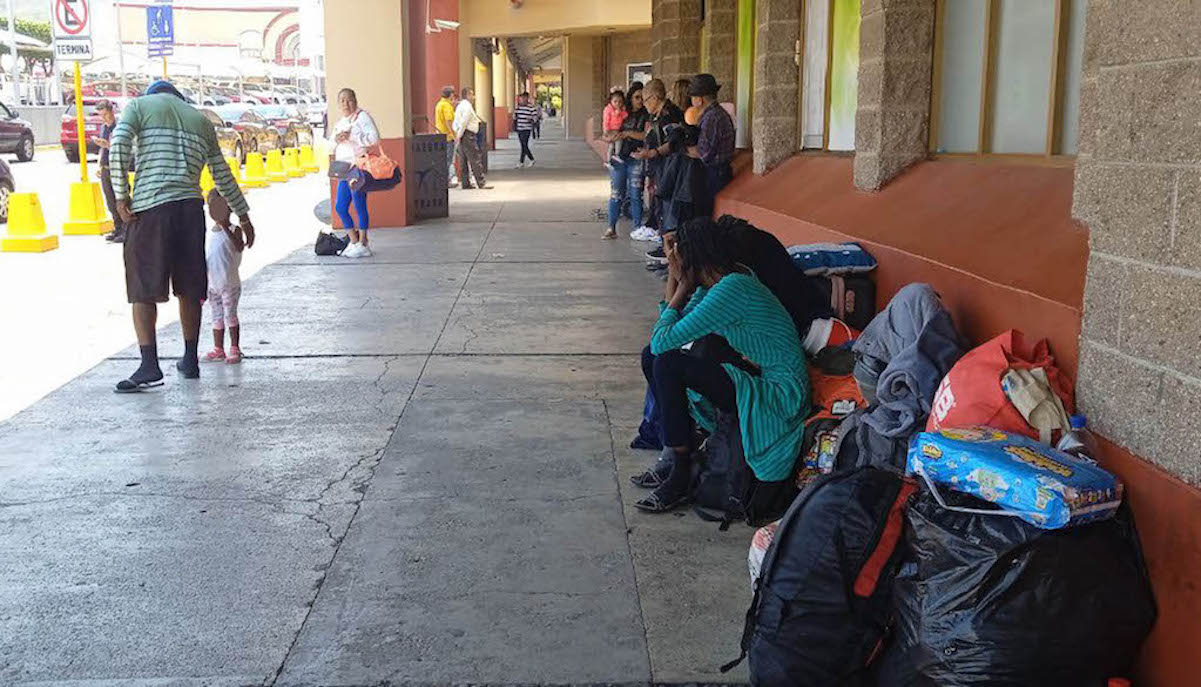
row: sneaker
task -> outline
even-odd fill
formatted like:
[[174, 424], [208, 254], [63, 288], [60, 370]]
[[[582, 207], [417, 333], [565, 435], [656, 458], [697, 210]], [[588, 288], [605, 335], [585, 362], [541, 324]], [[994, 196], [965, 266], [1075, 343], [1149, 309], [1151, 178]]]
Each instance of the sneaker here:
[[367, 257], [371, 257], [373, 254], [368, 245], [361, 243], [359, 245], [358, 243], [359, 249], [357, 257], [363, 258]]
[[650, 261], [661, 264], [667, 264], [667, 259], [663, 247], [661, 246], [645, 252], [646, 258]]
[[613, 240], [617, 238], [617, 234], [615, 230], [610, 228], [605, 231], [601, 238], [605, 240]]
[[[215, 348], [210, 351], [200, 358], [200, 362], [210, 363], [213, 362], [218, 362], [226, 359], [226, 352], [221, 348]], [[232, 348], [231, 351], [236, 350], [236, 348]]]
[[239, 347], [235, 346], [231, 346], [228, 355], [224, 361], [228, 364], [238, 364], [242, 361], [243, 357], [242, 353]]
[[655, 241], [659, 239], [657, 231], [646, 226], [640, 226], [631, 232], [630, 235], [631, 239], [641, 241]]
[[533, 167], [534, 166], [536, 161], [535, 160], [531, 158], [531, 159], [529, 162], [529, 167]]
[[515, 165], [514, 169], [521, 169], [526, 167], [524, 166], [526, 166], [524, 162], [520, 162], [519, 164]]
[[351, 243], [341, 253], [342, 257], [351, 258], [356, 258], [363, 257], [361, 245], [358, 243]]

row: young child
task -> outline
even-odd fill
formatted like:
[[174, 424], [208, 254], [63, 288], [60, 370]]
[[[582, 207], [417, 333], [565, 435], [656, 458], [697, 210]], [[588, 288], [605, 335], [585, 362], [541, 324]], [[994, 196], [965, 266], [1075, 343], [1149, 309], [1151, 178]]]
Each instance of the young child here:
[[610, 93], [608, 102], [603, 110], [602, 125], [603, 132], [609, 143], [607, 150], [605, 167], [609, 167], [613, 164], [621, 164], [620, 153], [620, 140], [616, 136], [629, 114], [626, 109], [624, 93], [618, 89]]
[[[206, 252], [208, 271], [208, 298], [213, 324], [214, 349], [201, 358], [205, 362], [217, 362], [223, 360], [229, 364], [241, 363], [240, 332], [237, 308], [241, 290], [239, 268], [245, 243], [242, 228], [230, 224], [231, 208], [214, 187], [209, 193], [207, 198], [210, 216], [215, 223], [208, 237]], [[226, 325], [230, 331], [230, 347], [227, 354], [224, 348], [224, 335]]]

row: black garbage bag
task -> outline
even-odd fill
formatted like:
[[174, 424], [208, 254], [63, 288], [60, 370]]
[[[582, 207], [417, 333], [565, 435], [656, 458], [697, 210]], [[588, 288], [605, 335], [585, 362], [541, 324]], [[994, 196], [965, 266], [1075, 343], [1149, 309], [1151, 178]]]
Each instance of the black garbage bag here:
[[[942, 507], [926, 492], [908, 509], [904, 558], [894, 583], [893, 603], [896, 616], [894, 638], [878, 665], [879, 687], [1104, 687], [1109, 677], [1128, 677], [1138, 650], [1155, 622], [1156, 608], [1132, 516], [1125, 503], [1111, 519], [1059, 530], [1042, 530], [1014, 517], [957, 512]], [[990, 509], [990, 504], [963, 495], [947, 493], [948, 504]]]

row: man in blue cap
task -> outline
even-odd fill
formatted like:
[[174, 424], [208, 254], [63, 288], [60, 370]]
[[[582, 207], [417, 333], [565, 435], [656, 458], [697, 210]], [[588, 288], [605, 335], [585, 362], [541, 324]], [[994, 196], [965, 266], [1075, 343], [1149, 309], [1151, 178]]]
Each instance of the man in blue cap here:
[[[198, 345], [203, 300], [207, 295], [207, 269], [205, 255], [206, 220], [199, 182], [202, 169], [207, 164], [217, 189], [239, 218], [249, 249], [256, 239], [247, 204], [221, 152], [213, 125], [185, 101], [184, 97], [170, 82], [159, 80], [149, 86], [144, 95], [127, 104], [113, 132], [109, 149], [112, 182], [118, 212], [127, 228], [124, 249], [127, 295], [130, 303], [141, 356], [140, 368], [116, 386], [117, 393], [131, 393], [162, 385], [163, 375], [158, 362], [156, 332], [157, 305], [169, 300], [169, 283], [178, 299], [185, 351], [176, 368], [185, 379], [199, 378]], [[132, 199], [129, 192], [128, 176], [135, 141], [138, 149], [138, 171]]]

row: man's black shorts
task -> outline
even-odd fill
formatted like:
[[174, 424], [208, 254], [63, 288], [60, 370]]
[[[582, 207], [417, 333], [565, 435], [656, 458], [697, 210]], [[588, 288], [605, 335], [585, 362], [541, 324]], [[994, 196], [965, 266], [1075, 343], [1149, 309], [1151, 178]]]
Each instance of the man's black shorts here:
[[207, 270], [205, 252], [206, 225], [203, 200], [199, 199], [184, 199], [168, 202], [138, 213], [134, 221], [126, 224], [126, 240], [124, 246], [124, 255], [128, 302], [133, 303], [161, 303], [169, 300], [168, 281], [173, 287], [174, 294], [178, 297], [202, 300], [207, 296]]

